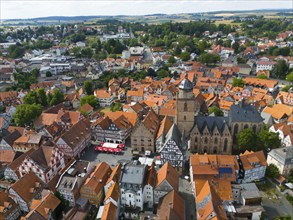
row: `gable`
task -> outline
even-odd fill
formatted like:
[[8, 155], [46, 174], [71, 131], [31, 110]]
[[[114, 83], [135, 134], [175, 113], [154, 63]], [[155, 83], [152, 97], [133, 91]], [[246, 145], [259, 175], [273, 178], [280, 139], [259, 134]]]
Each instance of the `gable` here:
[[169, 191], [173, 190], [173, 188], [167, 180], [163, 180], [161, 184], [155, 188], [155, 191]]
[[134, 136], [141, 136], [141, 135], [145, 137], [153, 137], [153, 136], [149, 130], [147, 129], [143, 123], [139, 123], [133, 130], [131, 135]]

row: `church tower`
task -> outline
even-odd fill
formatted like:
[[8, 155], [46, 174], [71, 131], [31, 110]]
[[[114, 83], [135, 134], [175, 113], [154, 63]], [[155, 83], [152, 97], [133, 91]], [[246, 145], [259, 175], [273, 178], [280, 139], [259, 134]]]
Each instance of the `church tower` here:
[[177, 94], [176, 101], [176, 116], [175, 121], [181, 134], [182, 134], [186, 137], [190, 136], [190, 132], [194, 125], [195, 121], [195, 111], [196, 113], [195, 104], [195, 99], [193, 91], [193, 85], [191, 81], [187, 79], [187, 73], [185, 77], [182, 81], [179, 86], [179, 93]]

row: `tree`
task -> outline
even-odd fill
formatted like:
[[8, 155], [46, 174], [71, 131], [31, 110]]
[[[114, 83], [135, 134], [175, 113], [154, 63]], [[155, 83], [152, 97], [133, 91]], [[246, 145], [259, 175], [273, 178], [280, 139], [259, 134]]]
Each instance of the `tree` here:
[[245, 84], [244, 80], [240, 78], [233, 78], [232, 85], [234, 87], [239, 87], [243, 88]]
[[286, 81], [291, 82], [289, 83], [293, 83], [293, 71], [286, 76]]
[[214, 106], [213, 106], [209, 108], [208, 111], [209, 115], [213, 113], [216, 115], [214, 116], [223, 116], [224, 115], [223, 112], [218, 108], [220, 107]]
[[121, 110], [122, 106], [120, 102], [115, 102], [115, 103], [111, 108], [110, 110], [113, 112]]
[[277, 148], [281, 146], [281, 140], [279, 138], [278, 133], [271, 132], [267, 129], [263, 129], [258, 135], [259, 141], [260, 139], [261, 149], [269, 150], [267, 149], [270, 149]]
[[52, 77], [52, 73], [49, 71], [46, 72], [46, 77]]
[[21, 104], [23, 105], [19, 105], [16, 107], [16, 111], [14, 115], [13, 114], [14, 121], [17, 126], [19, 126], [23, 127], [27, 125], [31, 125], [34, 119], [36, 119], [42, 112], [42, 110], [41, 105], [35, 104]]
[[288, 66], [285, 61], [286, 60], [279, 60], [277, 63], [276, 74], [278, 78], [285, 78], [285, 76], [288, 70]]
[[164, 69], [160, 69], [159, 71], [158, 69], [157, 75], [159, 79], [161, 79], [165, 77], [168, 77], [169, 76], [169, 72], [168, 71]]
[[237, 136], [237, 142], [240, 149], [245, 150], [256, 150], [257, 139], [257, 135], [255, 133], [251, 128], [246, 128], [239, 132]]
[[265, 74], [261, 74], [259, 75], [255, 78], [262, 79], [268, 79], [266, 75]]
[[46, 92], [45, 92], [44, 88], [40, 88], [36, 90], [37, 96], [37, 103], [40, 104], [45, 107], [46, 106], [48, 105]]
[[62, 215], [63, 210], [65, 212], [69, 209], [70, 205], [69, 207], [69, 201], [65, 199], [64, 198], [59, 192], [60, 191], [56, 191], [55, 194], [55, 195], [61, 202], [55, 209], [52, 213], [53, 219], [58, 220], [64, 219], [63, 218], [63, 213]]
[[48, 103], [47, 102], [47, 97], [44, 88], [40, 88], [33, 91], [31, 91], [25, 95], [23, 99], [25, 105], [26, 104], [39, 104], [45, 107]]
[[82, 97], [80, 101], [81, 105], [82, 106], [86, 104], [87, 103], [93, 107], [94, 108], [96, 108], [98, 102], [96, 97], [93, 95], [90, 95]]
[[174, 64], [176, 61], [174, 57], [175, 56], [170, 56], [168, 60], [169, 65], [170, 64]]
[[92, 82], [88, 80], [86, 82], [85, 80], [83, 87], [87, 95], [92, 95], [94, 91], [94, 86]]
[[199, 58], [199, 60], [201, 63], [214, 64], [220, 61], [220, 56], [215, 54], [203, 53], [205, 54], [202, 54]]
[[24, 96], [23, 100], [24, 104], [37, 104], [37, 95], [35, 91], [31, 91], [29, 92]]
[[9, 57], [12, 58], [19, 58], [23, 56], [25, 51], [26, 50], [22, 47], [18, 45], [11, 45], [8, 49]]
[[272, 164], [270, 164], [266, 169], [266, 176], [270, 178], [277, 178], [281, 175], [280, 174], [279, 170], [276, 165]]
[[179, 56], [181, 53], [182, 52], [180, 47], [177, 45], [174, 50], [174, 54], [175, 56]]
[[93, 55], [93, 50], [90, 48], [85, 48], [81, 50], [81, 57], [86, 58], [91, 58]]
[[53, 94], [49, 93], [47, 97], [47, 102], [48, 102], [50, 106], [56, 105], [64, 101], [64, 96], [62, 92], [58, 89], [55, 89], [53, 92]]
[[182, 61], [188, 61], [190, 58], [190, 53], [186, 51], [182, 53], [181, 53], [180, 57]]

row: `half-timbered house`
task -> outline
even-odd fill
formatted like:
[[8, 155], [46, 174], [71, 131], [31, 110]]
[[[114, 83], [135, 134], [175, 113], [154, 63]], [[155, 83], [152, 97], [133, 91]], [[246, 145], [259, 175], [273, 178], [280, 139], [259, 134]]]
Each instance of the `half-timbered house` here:
[[168, 162], [174, 167], [178, 169], [182, 169], [184, 165], [185, 157], [186, 157], [187, 143], [180, 133], [176, 124], [173, 124], [169, 131], [168, 132], [165, 138], [165, 141], [161, 148], [156, 149], [160, 154], [161, 161], [163, 164], [167, 162]]
[[56, 145], [67, 157], [79, 157], [81, 156], [81, 152], [88, 146], [89, 146], [91, 137], [90, 125], [88, 120], [83, 120], [81, 121], [80, 121], [74, 125], [67, 131], [57, 140]]

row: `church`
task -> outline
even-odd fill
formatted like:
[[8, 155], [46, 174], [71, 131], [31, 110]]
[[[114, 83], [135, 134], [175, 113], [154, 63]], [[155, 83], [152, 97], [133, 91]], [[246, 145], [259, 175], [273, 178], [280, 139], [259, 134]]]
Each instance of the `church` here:
[[216, 116], [202, 116], [198, 114], [199, 110], [196, 104], [196, 99], [193, 92], [193, 83], [186, 77], [180, 82], [179, 91], [176, 97], [176, 111], [175, 122], [181, 135], [187, 139], [189, 139], [189, 148], [191, 153], [225, 154], [232, 154], [233, 139], [234, 137], [234, 143], [238, 132], [245, 128], [251, 128], [257, 132], [261, 130], [263, 126], [263, 120], [259, 112], [257, 112], [253, 106], [232, 105], [228, 117]]

